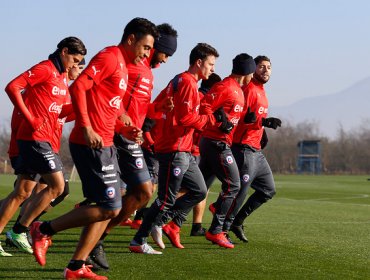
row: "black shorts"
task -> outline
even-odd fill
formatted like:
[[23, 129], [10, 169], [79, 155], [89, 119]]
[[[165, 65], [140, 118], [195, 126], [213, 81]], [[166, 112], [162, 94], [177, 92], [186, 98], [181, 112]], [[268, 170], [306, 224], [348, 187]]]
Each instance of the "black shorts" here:
[[21, 162], [21, 174], [25, 174], [29, 175], [34, 174], [49, 174], [57, 172], [62, 171], [63, 167], [59, 156], [55, 154], [49, 142], [36, 141], [22, 140], [16, 140], [19, 148], [19, 154]]
[[155, 184], [158, 184], [158, 174], [159, 164], [158, 159], [157, 159], [155, 154], [152, 152], [146, 149], [142, 149], [143, 151], [144, 156], [152, 182]]
[[118, 166], [116, 150], [114, 146], [108, 147], [104, 147], [100, 149], [92, 149], [85, 145], [70, 143], [70, 148], [71, 154], [82, 183], [84, 197], [94, 202], [101, 207], [109, 210], [113, 210], [121, 208], [121, 199], [120, 186], [121, 182], [120, 177], [120, 171]]
[[116, 134], [114, 138], [114, 142], [117, 149], [118, 157], [118, 163], [121, 170], [121, 177], [123, 181], [127, 184], [127, 190], [128, 190], [148, 181], [151, 181], [151, 177], [140, 145], [123, 137], [120, 135]]

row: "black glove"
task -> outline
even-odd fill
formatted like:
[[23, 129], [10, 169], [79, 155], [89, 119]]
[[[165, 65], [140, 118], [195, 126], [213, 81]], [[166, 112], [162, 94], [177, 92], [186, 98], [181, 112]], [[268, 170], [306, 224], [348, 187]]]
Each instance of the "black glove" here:
[[263, 129], [263, 134], [260, 141], [261, 149], [264, 149], [267, 145], [268, 141], [268, 137], [265, 129]]
[[251, 123], [255, 123], [256, 121], [256, 116], [255, 112], [251, 112], [250, 106], [249, 108], [248, 106], [247, 111], [244, 118], [244, 123], [248, 124]]
[[271, 117], [271, 118], [262, 119], [262, 125], [265, 127], [276, 129], [277, 127], [281, 127], [281, 123], [282, 123], [280, 119]]
[[156, 122], [154, 119], [146, 118], [145, 119], [142, 127], [142, 131], [144, 132], [148, 132], [149, 131], [155, 126]]
[[218, 108], [215, 112], [214, 110], [213, 114], [216, 120], [216, 122], [222, 122], [222, 123], [227, 121], [227, 117], [224, 111], [224, 109], [225, 108], [222, 107]]
[[215, 118], [217, 123], [222, 123], [219, 125], [219, 129], [223, 132], [227, 134], [229, 134], [232, 130], [234, 126], [231, 122], [228, 121], [226, 114], [224, 111], [223, 107], [218, 108], [213, 114]]
[[228, 134], [231, 132], [234, 127], [235, 126], [231, 123], [232, 122], [226, 121], [222, 123], [219, 127], [220, 130], [225, 133]]

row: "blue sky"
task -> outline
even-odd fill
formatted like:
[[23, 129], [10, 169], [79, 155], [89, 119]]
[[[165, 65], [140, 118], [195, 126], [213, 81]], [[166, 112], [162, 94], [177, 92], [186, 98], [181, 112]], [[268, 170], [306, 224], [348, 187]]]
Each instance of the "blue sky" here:
[[[365, 0], [326, 0], [296, 1], [292, 0], [266, 1], [192, 1], [100, 1], [93, 0], [87, 1], [52, 1], [48, 0], [26, 1], [13, 0], [1, 2], [0, 19], [1, 50], [0, 55], [0, 86], [3, 90], [10, 80], [33, 65], [46, 58], [53, 51], [60, 40], [68, 36], [77, 36], [83, 40], [88, 49], [87, 61], [103, 47], [119, 43], [126, 22], [137, 16], [145, 17], [157, 24], [168, 22], [179, 32], [178, 49], [169, 62], [154, 71], [156, 89], [161, 90], [173, 76], [187, 69], [190, 50], [199, 42], [205, 42], [214, 46], [221, 53], [216, 65], [216, 72], [224, 77], [230, 73], [232, 58], [239, 53], [246, 52], [253, 56], [261, 54], [269, 56], [272, 61], [273, 71], [271, 79], [266, 88], [271, 106], [288, 105], [305, 97], [336, 93], [369, 76], [370, 54], [370, 2]], [[12, 106], [5, 92], [0, 97], [0, 115], [10, 117]]]

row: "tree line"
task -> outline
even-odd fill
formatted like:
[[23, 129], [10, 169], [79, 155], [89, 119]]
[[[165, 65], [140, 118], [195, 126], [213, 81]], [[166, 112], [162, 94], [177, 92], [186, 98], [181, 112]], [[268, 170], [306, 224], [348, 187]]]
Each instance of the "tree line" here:
[[[263, 151], [270, 165], [273, 172], [277, 174], [293, 174], [297, 173], [298, 148], [298, 142], [304, 140], [320, 140], [321, 150], [322, 174], [370, 174], [370, 126], [369, 122], [365, 120], [355, 129], [345, 131], [342, 127], [338, 127], [336, 139], [330, 139], [320, 134], [318, 123], [308, 121], [296, 124], [283, 120], [283, 126], [276, 130], [268, 129], [267, 132], [269, 140], [267, 146]], [[0, 173], [13, 173], [7, 153], [10, 137], [10, 133], [5, 126], [1, 129], [0, 142]], [[70, 174], [73, 167], [73, 162], [69, 154], [68, 139], [68, 131], [62, 138], [62, 142], [60, 154], [65, 170], [66, 174]]]

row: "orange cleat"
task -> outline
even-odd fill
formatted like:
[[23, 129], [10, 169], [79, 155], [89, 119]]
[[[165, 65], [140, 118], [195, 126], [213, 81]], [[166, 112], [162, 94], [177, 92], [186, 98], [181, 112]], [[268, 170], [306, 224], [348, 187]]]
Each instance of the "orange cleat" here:
[[169, 224], [163, 226], [162, 229], [163, 232], [168, 238], [172, 244], [174, 246], [180, 249], [186, 248], [181, 244], [180, 237], [180, 227], [176, 225], [172, 220]]
[[225, 235], [225, 233], [223, 232], [217, 234], [213, 234], [208, 231], [207, 231], [205, 236], [207, 237], [205, 238], [213, 243], [225, 248], [230, 248], [230, 249], [234, 248], [234, 245], [229, 241]]
[[65, 268], [64, 273], [64, 278], [67, 279], [88, 279], [103, 280], [107, 280], [109, 279], [105, 276], [101, 276], [96, 274], [91, 271], [90, 266], [83, 265], [82, 268], [79, 269], [75, 271], [73, 271], [67, 268]]
[[46, 262], [46, 255], [49, 245], [50, 247], [51, 241], [51, 237], [43, 234], [40, 232], [39, 228], [42, 223], [42, 222], [37, 221], [32, 223], [30, 230], [31, 235], [33, 243], [32, 245], [33, 251], [33, 255], [35, 256], [36, 260], [41, 266], [45, 266]]

